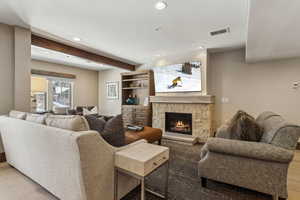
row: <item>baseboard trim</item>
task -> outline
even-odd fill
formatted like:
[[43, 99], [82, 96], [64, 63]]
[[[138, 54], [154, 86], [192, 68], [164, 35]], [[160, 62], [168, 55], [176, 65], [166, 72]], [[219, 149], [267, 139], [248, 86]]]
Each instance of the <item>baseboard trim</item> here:
[[0, 153], [0, 164], [2, 162], [6, 162], [6, 157], [4, 152], [2, 153]]

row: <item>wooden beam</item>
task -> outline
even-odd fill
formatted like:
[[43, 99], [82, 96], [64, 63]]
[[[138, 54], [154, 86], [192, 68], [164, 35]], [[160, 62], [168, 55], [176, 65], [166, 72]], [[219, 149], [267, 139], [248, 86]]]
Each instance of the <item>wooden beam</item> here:
[[103, 64], [111, 65], [117, 67], [124, 69], [133, 71], [135, 70], [135, 66], [121, 61], [104, 56], [86, 51], [81, 49], [64, 44], [51, 40], [32, 34], [31, 41], [32, 45], [52, 50], [61, 52], [67, 54], [79, 57], [96, 62]]
[[31, 74], [39, 75], [44, 76], [56, 77], [60, 78], [75, 79], [76, 79], [76, 76], [72, 74], [60, 73], [47, 71], [32, 69], [31, 72]]

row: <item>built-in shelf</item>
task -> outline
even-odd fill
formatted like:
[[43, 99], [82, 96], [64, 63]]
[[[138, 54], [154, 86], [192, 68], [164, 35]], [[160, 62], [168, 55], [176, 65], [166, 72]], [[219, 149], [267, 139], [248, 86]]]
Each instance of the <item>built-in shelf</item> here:
[[125, 79], [121, 81], [125, 82], [136, 81], [138, 81], [148, 80], [148, 77], [146, 77], [144, 78], [129, 79]]
[[148, 87], [125, 87], [127, 88], [122, 88], [123, 90], [127, 90], [140, 89], [146, 89]]
[[[130, 124], [131, 125], [151, 126], [152, 122], [152, 106], [149, 101], [148, 106], [144, 106], [144, 104], [147, 100], [151, 96], [155, 94], [154, 89], [154, 82], [153, 71], [149, 70], [142, 70], [144, 71], [127, 72], [121, 74], [122, 94], [122, 106], [123, 122], [125, 126]], [[127, 105], [128, 98], [134, 98], [133, 100], [139, 103], [137, 105]]]

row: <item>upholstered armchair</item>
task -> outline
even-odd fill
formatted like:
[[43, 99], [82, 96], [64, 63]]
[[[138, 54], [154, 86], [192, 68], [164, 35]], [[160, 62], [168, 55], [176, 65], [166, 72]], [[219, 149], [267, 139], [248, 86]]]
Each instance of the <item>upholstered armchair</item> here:
[[286, 122], [281, 116], [271, 112], [264, 112], [255, 120], [264, 130], [262, 138], [260, 142], [251, 142], [229, 139], [230, 134], [224, 126], [219, 129], [215, 138], [210, 138], [201, 151], [201, 159], [198, 165], [198, 174], [202, 181], [202, 186], [206, 187], [206, 180], [209, 179], [245, 188], [272, 195], [275, 200], [280, 198], [287, 199], [288, 195], [287, 190], [287, 175], [289, 165], [293, 158], [295, 149], [300, 135], [300, 127]]

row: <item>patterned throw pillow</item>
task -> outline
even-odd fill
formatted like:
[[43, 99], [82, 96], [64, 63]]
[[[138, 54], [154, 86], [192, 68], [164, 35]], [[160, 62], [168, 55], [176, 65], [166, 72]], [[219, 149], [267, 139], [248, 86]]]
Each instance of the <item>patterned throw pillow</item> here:
[[27, 113], [26, 118], [25, 120], [28, 121], [40, 124], [46, 124], [46, 119], [48, 115], [49, 114], [39, 114]]
[[84, 115], [89, 115], [98, 114], [98, 109], [96, 105], [94, 108], [90, 110], [86, 108], [83, 108], [83, 115], [86, 116]]
[[228, 130], [231, 134], [231, 139], [243, 140], [248, 141], [253, 141], [257, 142], [261, 139], [263, 132], [262, 128], [257, 124], [254, 118], [245, 112], [240, 110], [234, 115], [234, 116], [231, 120], [231, 121], [228, 127]]
[[122, 115], [117, 115], [116, 117], [110, 118], [107, 122], [103, 117], [99, 118], [98, 118], [94, 115], [88, 115], [84, 117], [87, 119], [91, 130], [94, 130], [99, 132], [100, 134], [105, 140], [107, 142], [113, 146], [117, 147], [124, 146], [125, 144], [125, 135], [124, 131]]

